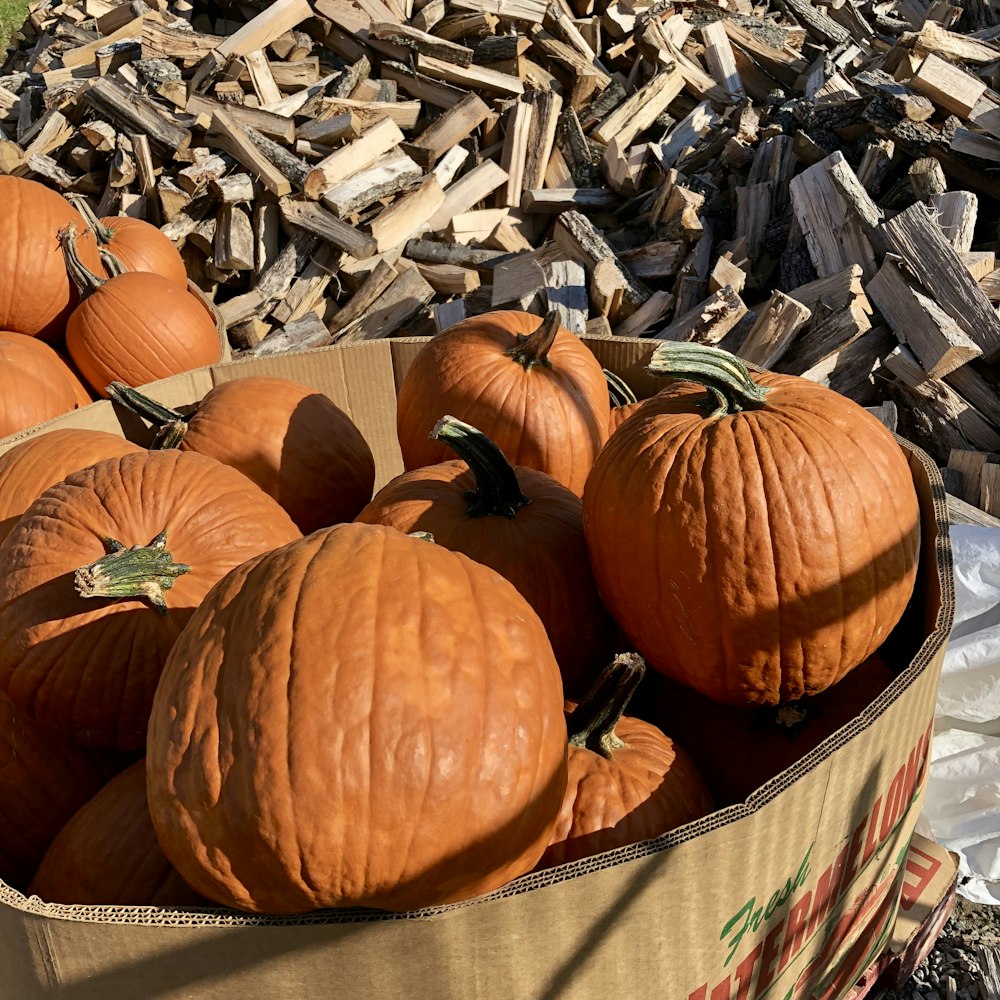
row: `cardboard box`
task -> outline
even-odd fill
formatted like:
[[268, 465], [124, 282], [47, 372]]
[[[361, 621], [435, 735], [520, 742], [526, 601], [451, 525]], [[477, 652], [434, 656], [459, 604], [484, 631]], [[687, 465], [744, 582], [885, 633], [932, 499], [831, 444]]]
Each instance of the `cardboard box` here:
[[[790, 1000], [843, 997], [890, 941], [906, 876], [905, 862], [927, 774], [935, 694], [945, 645], [954, 616], [945, 495], [936, 466], [923, 453], [905, 445], [922, 510], [921, 562], [911, 607], [881, 652], [901, 673], [864, 713], [747, 800], [660, 838], [520, 879], [494, 894], [457, 905], [404, 914], [333, 910], [300, 918], [269, 918], [229, 912], [48, 905], [0, 885], [0, 996], [6, 1000], [243, 1000], [337, 996], [338, 1000], [432, 998], [440, 1000], [591, 1000], [611, 995], [636, 1000]], [[380, 485], [402, 469], [394, 422], [394, 391], [422, 341], [397, 339], [218, 366], [156, 383], [149, 393], [171, 406], [191, 405], [218, 381], [267, 373], [296, 379], [328, 394], [353, 417], [374, 448]], [[602, 364], [622, 375], [643, 396], [656, 388], [643, 369], [655, 341], [588, 340]], [[143, 426], [104, 402], [44, 426], [89, 426], [141, 435]]]

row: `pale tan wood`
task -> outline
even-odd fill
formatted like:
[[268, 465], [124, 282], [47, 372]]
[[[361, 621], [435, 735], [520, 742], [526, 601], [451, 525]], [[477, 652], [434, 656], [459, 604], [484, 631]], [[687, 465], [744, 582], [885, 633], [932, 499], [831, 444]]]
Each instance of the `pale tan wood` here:
[[967, 191], [953, 191], [933, 195], [930, 200], [932, 205], [937, 211], [937, 222], [948, 241], [959, 254], [968, 254], [971, 250], [978, 214], [978, 198], [975, 193]]
[[294, 28], [308, 18], [312, 16], [313, 12], [308, 0], [275, 0], [233, 34], [223, 40], [217, 48], [217, 52], [224, 58], [235, 56], [243, 56], [252, 51], [264, 48], [288, 30]]
[[916, 55], [924, 55], [932, 53], [949, 61], [971, 65], [987, 65], [1000, 60], [1000, 49], [996, 45], [981, 41], [963, 34], [948, 31], [932, 21], [928, 20], [924, 24], [916, 39], [913, 48]]
[[995, 162], [1000, 162], [1000, 141], [965, 128], [961, 127], [956, 129], [950, 144], [950, 149], [955, 152]]
[[978, 505], [981, 498], [981, 490], [982, 472], [991, 456], [985, 452], [962, 449], [952, 449], [949, 455], [947, 467], [961, 473], [962, 490], [958, 493], [960, 498], [971, 504]]
[[406, 190], [421, 179], [423, 172], [401, 149], [393, 149], [382, 156], [366, 169], [351, 176], [330, 188], [321, 197], [322, 204], [341, 218], [365, 208], [381, 199], [390, 197]]
[[419, 230], [444, 203], [444, 193], [436, 177], [431, 173], [416, 188], [396, 200], [369, 223], [369, 229], [376, 242], [377, 251], [381, 252], [404, 243]]
[[454, 265], [417, 263], [416, 266], [424, 280], [428, 282], [437, 294], [462, 295], [469, 293], [480, 287], [481, 281], [479, 273], [475, 270]]
[[930, 378], [940, 378], [982, 354], [981, 350], [936, 303], [918, 290], [901, 270], [901, 259], [892, 254], [888, 254], [875, 278], [868, 282], [866, 290], [872, 301], [886, 319], [902, 343], [907, 343]]
[[253, 222], [254, 232], [254, 277], [256, 281], [277, 261], [280, 251], [280, 243], [279, 238], [281, 222], [281, 212], [277, 202], [270, 200], [259, 200], [254, 206]]
[[968, 118], [986, 90], [986, 84], [934, 54], [929, 54], [923, 61], [909, 84], [917, 92], [926, 96], [939, 107], [962, 118]]
[[447, 188], [454, 180], [458, 172], [464, 165], [470, 154], [468, 150], [460, 146], [456, 146], [447, 152], [434, 167], [432, 171], [443, 188]]
[[579, 336], [585, 332], [589, 308], [585, 268], [577, 261], [560, 254], [555, 259], [543, 260], [542, 271], [544, 278], [544, 293], [546, 309], [553, 309], [559, 313], [561, 327]]
[[341, 332], [339, 342], [354, 342], [391, 336], [401, 326], [423, 308], [434, 297], [434, 290], [414, 267], [398, 275], [389, 286], [372, 304], [364, 315]]
[[1000, 353], [1000, 320], [985, 294], [963, 265], [961, 259], [933, 219], [927, 208], [921, 204], [915, 204], [881, 226], [878, 233], [887, 248], [902, 258], [910, 272], [918, 278], [925, 290], [982, 351], [988, 361]]
[[216, 267], [227, 270], [252, 270], [254, 265], [254, 238], [253, 229], [248, 215], [238, 205], [223, 205], [217, 220], [214, 245], [214, 262]]
[[338, 310], [331, 320], [328, 327], [332, 340], [336, 341], [338, 334], [363, 317], [373, 304], [388, 288], [398, 275], [396, 268], [386, 261], [378, 258], [370, 272], [344, 306]]
[[522, 98], [532, 109], [527, 152], [522, 183], [522, 190], [556, 186], [548, 183], [547, 177], [550, 161], [556, 149], [555, 143], [556, 131], [563, 101], [559, 94], [550, 90], [532, 90]]
[[467, 46], [446, 40], [409, 25], [389, 22], [372, 21], [369, 31], [373, 37], [404, 46], [420, 54], [449, 62], [458, 66], [467, 67], [473, 62], [473, 50]]
[[141, 37], [143, 33], [143, 28], [147, 20], [161, 22], [161, 16], [154, 12], [147, 12], [139, 17], [132, 19], [115, 31], [92, 42], [71, 48], [62, 53], [61, 60], [64, 68], [71, 69], [92, 63], [97, 55], [98, 51], [109, 45], [127, 38]]
[[300, 201], [293, 201], [287, 198], [281, 198], [279, 204], [283, 215], [288, 222], [303, 229], [307, 232], [330, 242], [359, 260], [376, 254], [375, 241], [369, 236], [359, 232], [353, 227], [343, 222], [316, 202]]
[[505, 184], [498, 190], [496, 197], [498, 206], [516, 207], [520, 206], [525, 175], [525, 167], [532, 116], [532, 104], [520, 102], [513, 105], [507, 117], [506, 130], [499, 164], [508, 174]]
[[563, 153], [558, 145], [554, 145], [545, 168], [544, 187], [555, 188], [576, 187], [571, 171]]
[[327, 345], [330, 341], [329, 333], [324, 323], [315, 314], [311, 313], [305, 317], [273, 330], [256, 346], [244, 352], [240, 357], [249, 358], [272, 357], [297, 351], [306, 350]]
[[668, 326], [652, 335], [657, 339], [688, 342], [710, 345], [717, 345], [747, 313], [748, 309], [738, 294], [727, 286], [713, 294], [683, 315], [677, 318]]
[[[950, 522], [954, 524], [975, 524], [987, 527], [1000, 527], [1000, 519], [990, 515], [962, 499], [948, 493], [946, 497], [948, 514]], [[1000, 994], [1000, 987], [991, 995], [986, 993], [986, 1000], [995, 1000]]]
[[486, 120], [490, 113], [490, 108], [477, 94], [469, 93], [465, 98], [442, 114], [412, 142], [404, 144], [403, 148], [412, 159], [425, 169], [429, 169], [443, 154], [466, 138]]
[[[236, 296], [217, 305], [218, 311], [227, 330], [250, 322], [265, 305], [265, 300], [256, 289], [252, 289], [246, 293]], [[259, 337], [256, 342], [263, 338]]]
[[208, 141], [231, 156], [253, 175], [257, 177], [265, 187], [275, 195], [280, 196], [288, 194], [292, 189], [290, 181], [259, 151], [250, 138], [246, 129], [226, 112], [220, 110], [214, 112], [212, 118], [212, 128], [208, 135]]
[[296, 128], [293, 120], [269, 112], [234, 104], [224, 104], [194, 92], [188, 99], [185, 107], [186, 113], [200, 117], [204, 116], [205, 126], [210, 125], [212, 116], [218, 111], [223, 111], [236, 121], [274, 139], [289, 143], [294, 141], [296, 134]]
[[959, 255], [962, 263], [976, 281], [980, 283], [996, 269], [996, 255], [994, 251], [963, 252]]
[[595, 127], [591, 134], [595, 140], [606, 145], [616, 136], [621, 144], [629, 145], [636, 135], [650, 126], [653, 122], [682, 91], [685, 80], [678, 69], [662, 71]]
[[[687, 252], [687, 243], [676, 241], [656, 241], [618, 254], [618, 258], [632, 274], [639, 278], [653, 278], [657, 279], [670, 277], [676, 274]], [[733, 284], [736, 290], [741, 291]]]
[[404, 138], [401, 130], [390, 118], [384, 118], [373, 126], [360, 137], [335, 150], [315, 166], [306, 179], [304, 190], [307, 196], [319, 199], [337, 185], [355, 175], [368, 169], [387, 153], [393, 150]]
[[445, 199], [439, 210], [433, 215], [428, 224], [429, 231], [435, 232], [443, 230], [455, 215], [468, 211], [507, 181], [507, 172], [493, 161], [486, 160], [445, 189]]
[[975, 408], [996, 427], [1000, 428], [1000, 398], [993, 384], [981, 375], [973, 365], [966, 365], [944, 376], [944, 381]]
[[744, 270], [736, 265], [725, 255], [721, 255], [716, 262], [709, 277], [709, 291], [713, 293], [728, 285], [738, 294], [742, 292], [748, 276]]
[[435, 79], [470, 90], [481, 91], [506, 97], [519, 96], [524, 93], [524, 86], [519, 78], [487, 68], [474, 65], [462, 67], [429, 56], [417, 55], [417, 71]]
[[256, 94], [261, 107], [279, 103], [282, 99], [282, 93], [274, 77], [271, 67], [263, 50], [259, 48], [245, 54], [242, 58], [247, 68], [253, 89]]
[[780, 291], [775, 291], [764, 305], [759, 307], [756, 321], [737, 351], [741, 358], [769, 369], [778, 362], [800, 331], [811, 317], [812, 313], [806, 306]]
[[516, 21], [522, 21], [537, 24], [542, 23], [548, 4], [548, 0], [452, 0], [452, 6], [459, 9], [494, 15]]
[[508, 218], [504, 218], [495, 228], [480, 244], [485, 248], [514, 253], [533, 250], [531, 244], [516, 226]]
[[947, 189], [947, 181], [942, 167], [939, 160], [933, 157], [923, 157], [913, 162], [910, 167], [908, 173], [910, 184], [916, 199], [925, 202], [930, 201], [933, 196], [943, 194]]
[[325, 98], [321, 103], [321, 110], [318, 121], [346, 113], [354, 113], [362, 131], [369, 129], [385, 118], [390, 118], [401, 130], [409, 130], [415, 127], [421, 111], [420, 101], [381, 102], [377, 101], [357, 101], [347, 98]]
[[324, 296], [333, 276], [344, 254], [329, 244], [321, 247], [310, 259], [303, 270], [296, 276], [288, 293], [275, 305], [270, 317], [274, 322], [286, 325], [305, 318], [309, 313], [321, 318], [325, 310], [324, 303]]
[[729, 38], [722, 23], [717, 21], [702, 27], [701, 36], [705, 47], [704, 58], [712, 77], [728, 94], [743, 95], [744, 91]]
[[479, 243], [488, 238], [508, 216], [510, 211], [508, 207], [484, 209], [462, 213], [453, 217], [447, 228], [448, 238], [454, 242], [464, 244]]
[[631, 337], [638, 337], [643, 336], [656, 325], [665, 320], [672, 310], [674, 305], [674, 296], [670, 293], [662, 290], [655, 292], [634, 312], [615, 327], [613, 331], [614, 336]]

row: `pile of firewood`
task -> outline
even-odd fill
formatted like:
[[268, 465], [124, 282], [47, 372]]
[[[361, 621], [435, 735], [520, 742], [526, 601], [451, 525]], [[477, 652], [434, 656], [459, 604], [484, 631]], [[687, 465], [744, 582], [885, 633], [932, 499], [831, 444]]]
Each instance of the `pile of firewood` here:
[[560, 309], [568, 329], [600, 336], [645, 336], [717, 344], [766, 367], [818, 380], [899, 420], [899, 431], [928, 448], [947, 472], [949, 490], [990, 514], [1000, 515], [1000, 336], [997, 210], [1000, 180], [1000, 16], [989, 0], [969, 0], [961, 8], [942, 0], [773, 0], [773, 7], [733, 0], [279, 0], [273, 3], [194, 3], [189, 0], [37, 0], [0, 73], [0, 169], [85, 196], [99, 215], [128, 213], [159, 224], [181, 249], [191, 277], [218, 304], [236, 354], [261, 355], [372, 338], [426, 334], [493, 308]]

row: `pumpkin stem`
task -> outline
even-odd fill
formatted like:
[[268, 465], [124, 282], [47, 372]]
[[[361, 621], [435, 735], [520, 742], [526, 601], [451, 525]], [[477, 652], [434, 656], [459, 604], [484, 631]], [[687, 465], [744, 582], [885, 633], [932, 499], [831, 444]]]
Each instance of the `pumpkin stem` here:
[[150, 450], [162, 450], [177, 447], [185, 436], [190, 418], [151, 399], [135, 389], [120, 382], [113, 382], [104, 389], [112, 401], [119, 404], [134, 413], [148, 420], [158, 429]]
[[511, 518], [531, 500], [521, 492], [515, 471], [497, 445], [484, 432], [447, 414], [437, 422], [429, 437], [446, 442], [466, 463], [473, 473], [477, 489], [468, 491], [465, 495], [468, 505], [467, 515], [471, 517], [492, 516]]
[[191, 566], [173, 563], [171, 554], [166, 548], [166, 530], [164, 529], [148, 545], [127, 547], [112, 537], [102, 539], [108, 554], [93, 563], [76, 570], [74, 580], [76, 592], [82, 597], [147, 598], [157, 612], [165, 616], [168, 612], [162, 593], [171, 588], [176, 577], [188, 572]]
[[743, 411], [764, 408], [765, 397], [769, 390], [757, 384], [742, 361], [730, 353], [718, 348], [702, 345], [667, 341], [659, 345], [652, 355], [646, 370], [654, 377], [686, 380], [701, 384], [712, 393], [718, 404], [711, 417], [723, 416]]
[[629, 702], [645, 673], [645, 662], [639, 654], [631, 652], [616, 655], [610, 664], [604, 669], [582, 701], [568, 718], [569, 742], [571, 746], [584, 747], [606, 758], [610, 758], [614, 750], [623, 748], [626, 744], [615, 734], [615, 729]]
[[529, 371], [536, 365], [552, 367], [547, 355], [553, 344], [560, 327], [560, 314], [556, 309], [550, 309], [534, 332], [528, 336], [518, 335], [516, 345], [507, 352], [510, 357]]
[[432, 533], [424, 531], [416, 531], [408, 533], [410, 537], [422, 541], [433, 544], [435, 543], [435, 539]]
[[[93, 231], [99, 247], [110, 243], [114, 236], [114, 231], [100, 221], [91, 207], [89, 201], [82, 195], [75, 193], [71, 193], [65, 196], [83, 217], [89, 229]], [[117, 262], [117, 258], [113, 258]]]
[[89, 270], [80, 260], [77, 249], [76, 225], [72, 222], [59, 231], [59, 239], [68, 273], [82, 299], [97, 290], [106, 283], [106, 279], [100, 277]]
[[628, 384], [616, 374], [605, 368], [603, 371], [608, 387], [612, 408], [639, 402], [636, 395]]
[[126, 273], [126, 269], [118, 258], [103, 246], [99, 244], [98, 249], [99, 256], [107, 271], [110, 278], [116, 277]]

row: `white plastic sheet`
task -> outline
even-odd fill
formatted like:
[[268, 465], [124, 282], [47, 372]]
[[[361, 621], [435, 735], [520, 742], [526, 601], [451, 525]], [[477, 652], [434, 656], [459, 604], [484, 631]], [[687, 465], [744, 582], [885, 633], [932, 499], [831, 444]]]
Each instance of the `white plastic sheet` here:
[[1000, 528], [954, 525], [951, 530], [956, 586], [956, 624], [947, 647], [937, 701], [931, 766], [920, 828], [960, 857], [960, 894], [974, 901], [1000, 905]]

